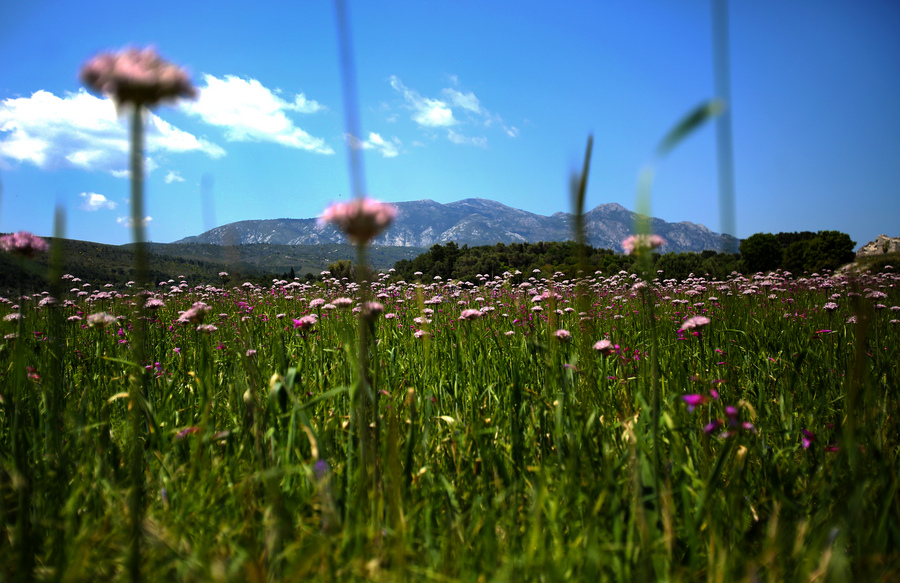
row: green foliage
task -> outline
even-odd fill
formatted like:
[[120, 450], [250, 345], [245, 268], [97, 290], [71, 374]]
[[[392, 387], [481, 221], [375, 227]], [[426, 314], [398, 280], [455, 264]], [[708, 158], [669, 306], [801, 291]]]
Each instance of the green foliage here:
[[[354, 295], [340, 284], [246, 286], [210, 291], [155, 292], [165, 303], [148, 318], [147, 363], [130, 363], [136, 317], [129, 299], [66, 293], [56, 309], [24, 301], [19, 320], [7, 302], [0, 306], [0, 536], [0, 581], [24, 572], [46, 580], [121, 579], [128, 534], [126, 501], [133, 485], [126, 464], [132, 437], [127, 398], [130, 375], [148, 375], [140, 412], [146, 500], [143, 571], [147, 580], [501, 580], [877, 580], [900, 577], [900, 511], [896, 454], [899, 416], [900, 348], [895, 312], [874, 305], [900, 305], [896, 275], [791, 279], [776, 275], [764, 293], [744, 277], [700, 278], [683, 285], [661, 280], [638, 293], [630, 276], [589, 277], [586, 315], [577, 314], [576, 283], [542, 275], [521, 288], [511, 276], [489, 286], [372, 284], [388, 315], [371, 321], [367, 376], [372, 387], [378, 487], [360, 503], [352, 407], [356, 365], [354, 341], [360, 322], [350, 309], [309, 308], [311, 300]], [[649, 329], [659, 338], [659, 435], [651, 427]], [[656, 265], [696, 272], [718, 253], [658, 256]], [[212, 307], [206, 321], [218, 327], [205, 333], [178, 317], [200, 299]], [[512, 251], [567, 265], [561, 248], [521, 246]], [[76, 317], [101, 311], [123, 318], [105, 328], [91, 328]], [[678, 331], [687, 317], [703, 315], [712, 321], [696, 334]], [[616, 345], [607, 357], [590, 348], [603, 337]], [[318, 314], [314, 328], [296, 328], [290, 320]], [[481, 308], [481, 318], [461, 321], [462, 309]], [[703, 398], [692, 412], [684, 401], [687, 394]], [[558, 340], [557, 329], [570, 331], [570, 340]]]
[[785, 254], [783, 246], [778, 236], [767, 233], [757, 233], [740, 242], [740, 254], [748, 271], [752, 273], [773, 271], [781, 267], [783, 263]]

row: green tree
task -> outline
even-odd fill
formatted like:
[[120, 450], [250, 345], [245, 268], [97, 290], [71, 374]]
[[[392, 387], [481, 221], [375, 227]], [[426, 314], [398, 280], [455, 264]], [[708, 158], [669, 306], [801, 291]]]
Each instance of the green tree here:
[[[741, 241], [739, 251], [747, 270], [752, 273], [769, 271], [779, 268], [783, 263], [785, 252], [778, 236], [768, 233], [757, 233], [748, 238]], [[806, 241], [794, 241], [789, 247], [796, 244], [804, 245]]]

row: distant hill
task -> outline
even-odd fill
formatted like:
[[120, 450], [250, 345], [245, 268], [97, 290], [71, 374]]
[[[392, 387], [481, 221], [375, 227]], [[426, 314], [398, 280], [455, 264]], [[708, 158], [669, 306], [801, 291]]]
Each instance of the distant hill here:
[[[297, 278], [310, 274], [317, 275], [331, 264], [343, 259], [355, 261], [357, 249], [347, 244], [332, 244], [305, 246], [294, 246], [262, 244], [233, 247], [218, 245], [149, 243], [149, 276], [153, 283], [183, 276], [192, 284], [208, 283], [222, 285], [223, 281], [218, 274], [223, 271], [228, 272], [230, 285], [248, 280], [270, 284], [272, 279], [294, 270]], [[121, 289], [136, 277], [132, 245], [111, 245], [68, 239], [62, 239], [62, 272], [70, 274], [95, 287], [110, 283]], [[48, 277], [51, 257], [49, 253], [43, 253], [22, 264], [23, 285], [28, 292], [48, 290]], [[380, 270], [387, 270], [400, 260], [410, 260], [426, 250], [412, 247], [390, 247], [374, 246], [369, 249], [367, 256], [373, 267]], [[17, 292], [20, 274], [20, 265], [16, 257], [0, 252], [0, 295], [9, 296]]]
[[[475, 198], [444, 204], [428, 200], [395, 203], [398, 208], [398, 215], [392, 226], [372, 242], [377, 245], [424, 248], [453, 241], [459, 245], [471, 246], [510, 243], [565, 241], [572, 238], [573, 214], [560, 212], [548, 217], [513, 208], [490, 200]], [[344, 236], [331, 225], [319, 225], [315, 218], [297, 219], [281, 219], [240, 221], [217, 227], [199, 235], [178, 240], [177, 244], [245, 245], [250, 244], [312, 245], [347, 242]], [[621, 251], [621, 241], [633, 232], [636, 214], [616, 203], [609, 203], [598, 206], [585, 214], [587, 243], [595, 247]], [[698, 252], [709, 249], [716, 250], [722, 248], [722, 237], [705, 226], [689, 222], [670, 223], [653, 217], [650, 221], [653, 232], [662, 236], [667, 242], [660, 252]]]

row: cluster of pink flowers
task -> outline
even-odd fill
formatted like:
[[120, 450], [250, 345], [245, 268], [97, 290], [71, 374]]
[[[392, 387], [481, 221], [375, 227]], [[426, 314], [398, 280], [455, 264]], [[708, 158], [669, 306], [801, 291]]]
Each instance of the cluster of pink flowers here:
[[181, 97], [194, 98], [197, 94], [186, 71], [180, 67], [161, 58], [153, 48], [138, 49], [130, 48], [118, 53], [102, 53], [89, 60], [82, 68], [79, 75], [82, 82], [92, 90], [110, 96], [119, 104], [129, 103], [151, 107], [163, 101], [173, 101]]
[[397, 208], [390, 204], [365, 197], [345, 203], [335, 203], [328, 207], [319, 220], [319, 224], [332, 224], [342, 230], [350, 241], [359, 244], [365, 244], [374, 238], [390, 225], [397, 213]]
[[49, 247], [45, 240], [26, 231], [22, 231], [15, 233], [6, 235], [0, 238], [0, 248], [9, 253], [25, 257], [32, 257], [39, 252], [46, 252]]

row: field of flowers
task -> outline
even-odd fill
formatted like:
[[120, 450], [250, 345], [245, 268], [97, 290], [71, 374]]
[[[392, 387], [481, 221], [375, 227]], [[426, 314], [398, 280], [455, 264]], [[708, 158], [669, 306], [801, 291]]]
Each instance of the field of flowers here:
[[[363, 196], [360, 163], [353, 163], [354, 199], [328, 207], [323, 216], [357, 246], [357, 282], [332, 277], [315, 284], [276, 280], [270, 286], [197, 284], [177, 275], [149, 287], [143, 220], [143, 114], [158, 103], [196, 94], [185, 72], [147, 48], [93, 57], [80, 72], [88, 88], [111, 96], [130, 119], [132, 223], [137, 284], [121, 288], [63, 273], [59, 237], [54, 238], [49, 291], [25, 296], [23, 278], [29, 258], [48, 249], [44, 240], [24, 232], [0, 238], [0, 247], [18, 256], [20, 290], [0, 302], [0, 581], [513, 581], [532, 580], [887, 581], [900, 579], [900, 499], [898, 488], [900, 278], [893, 271], [793, 274], [782, 272], [715, 279], [702, 274], [678, 281], [647, 269], [650, 250], [662, 242], [643, 224], [622, 245], [638, 256], [631, 273], [509, 273], [472, 282], [400, 280], [390, 274], [365, 274], [367, 243], [390, 223], [397, 209]], [[686, 117], [661, 143], [660, 156], [718, 109], [713, 102]], [[573, 178], [576, 241], [584, 241], [583, 208], [591, 145], [589, 139], [583, 173]]]
[[[624, 272], [566, 280], [553, 273], [506, 274], [473, 284], [395, 281], [389, 273], [373, 276], [369, 291], [345, 279], [313, 284], [277, 280], [267, 287], [195, 285], [177, 276], [148, 291], [117, 289], [63, 275], [67, 292], [0, 299], [3, 339], [0, 348], [0, 579], [117, 580], [126, 572], [135, 491], [140, 494], [141, 571], [148, 580], [521, 580], [888, 580], [900, 576], [900, 499], [897, 494], [900, 279], [896, 274], [774, 274], [714, 280], [698, 276], [679, 283], [660, 274], [649, 283]], [[135, 381], [143, 385], [137, 416], [128, 397]], [[145, 362], [134, 363], [134, 342], [144, 342]]]

